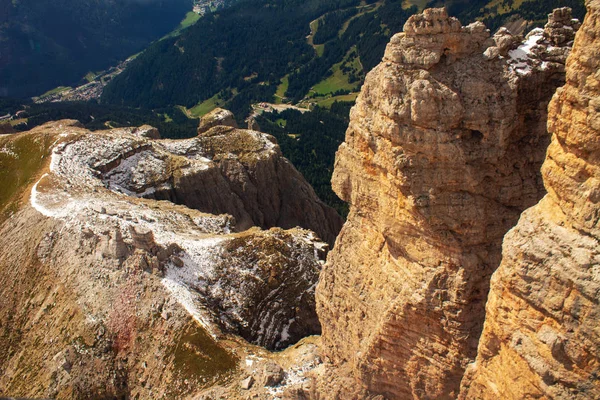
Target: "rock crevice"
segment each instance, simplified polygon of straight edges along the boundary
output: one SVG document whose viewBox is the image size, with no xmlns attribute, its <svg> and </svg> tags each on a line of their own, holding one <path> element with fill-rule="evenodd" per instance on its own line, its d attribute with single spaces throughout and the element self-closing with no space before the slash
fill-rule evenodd
<svg viewBox="0 0 600 400">
<path fill-rule="evenodd" d="M 600 88 L 598 84 L 599 52 L 600 1 L 587 1 L 588 13 L 577 35 L 573 50 L 567 62 L 566 85 L 557 91 L 549 106 L 548 129 L 553 135 L 542 170 L 547 195 L 536 205 L 523 213 L 516 227 L 504 239 L 502 264 L 493 275 L 485 322 L 476 362 L 469 367 L 462 384 L 460 399 L 535 398 L 587 399 L 600 398 L 600 361 L 598 322 L 600 318 L 600 217 L 600 145 L 599 106 Z M 570 18 L 562 11 L 554 12 L 552 23 Z M 564 41 L 563 35 L 559 35 L 556 41 Z"/>
</svg>

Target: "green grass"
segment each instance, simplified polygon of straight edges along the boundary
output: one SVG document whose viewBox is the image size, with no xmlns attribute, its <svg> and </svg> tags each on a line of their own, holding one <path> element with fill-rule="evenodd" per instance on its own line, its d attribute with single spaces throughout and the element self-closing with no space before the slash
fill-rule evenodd
<svg viewBox="0 0 600 400">
<path fill-rule="evenodd" d="M 200 15 L 194 12 L 187 12 L 186 16 L 182 22 L 180 24 L 179 28 L 184 29 L 185 29 L 192 25 L 200 19 L 201 17 Z"/>
<path fill-rule="evenodd" d="M 185 18 L 181 21 L 178 27 L 168 34 L 164 36 L 161 40 L 172 37 L 180 36 L 181 32 L 197 22 L 201 17 L 200 15 L 190 11 L 186 14 Z"/>
<path fill-rule="evenodd" d="M 343 65 L 346 65 L 356 72 L 364 70 L 358 57 L 349 60 L 350 54 L 355 51 L 355 47 L 352 47 L 341 62 L 336 64 L 332 68 L 332 75 L 317 84 L 312 88 L 312 92 L 318 96 L 325 96 L 329 94 L 332 94 L 339 90 L 343 90 L 356 91 L 360 86 L 360 82 L 349 83 L 349 78 L 341 69 Z"/>
<path fill-rule="evenodd" d="M 318 57 L 320 57 L 322 56 L 324 52 L 325 46 L 324 44 L 318 44 L 320 45 L 315 45 L 313 46 L 315 50 Z"/>
<path fill-rule="evenodd" d="M 9 123 L 13 126 L 20 125 L 18 124 L 24 123 L 28 124 L 28 119 L 26 118 L 20 118 L 22 119 L 11 120 Z"/>
<path fill-rule="evenodd" d="M 348 75 L 347 77 L 340 68 L 343 63 L 338 63 L 333 66 L 332 70 L 333 74 L 313 87 L 313 91 L 318 95 L 325 95 L 334 93 L 339 90 L 355 90 L 360 86 L 360 82 L 349 83 L 348 79 Z"/>
<path fill-rule="evenodd" d="M 282 103 L 289 86 L 289 78 L 287 74 L 286 76 L 281 79 L 281 83 L 277 88 L 276 92 L 274 96 L 274 103 L 276 104 L 280 104 Z"/>
<path fill-rule="evenodd" d="M 41 95 L 40 97 L 44 97 L 56 94 L 72 89 L 71 87 L 61 86 L 58 87 L 53 89 Z"/>
<path fill-rule="evenodd" d="M 275 123 L 276 124 L 281 127 L 283 127 L 285 128 L 287 124 L 287 120 L 283 119 L 284 118 L 280 118 L 276 120 Z"/>
<path fill-rule="evenodd" d="M 331 97 L 321 100 L 317 101 L 317 105 L 324 108 L 330 108 L 333 103 L 337 101 L 345 101 L 343 102 L 355 101 L 359 93 L 350 93 L 350 94 Z"/>
<path fill-rule="evenodd" d="M 0 183 L 0 210 L 4 215 L 6 211 L 12 210 L 19 205 L 19 196 L 27 186 L 33 183 L 34 178 L 36 178 L 44 164 L 50 154 L 49 148 L 53 139 L 51 135 L 16 134 L 5 138 L 0 138 Z"/>
<path fill-rule="evenodd" d="M 224 104 L 224 101 L 220 100 L 217 94 L 209 99 L 206 100 L 187 110 L 188 115 L 193 118 L 197 118 L 201 117 L 205 115 L 216 108 Z"/>
<path fill-rule="evenodd" d="M 172 349 L 166 356 L 172 359 L 177 379 L 181 381 L 188 380 L 192 387 L 205 387 L 224 382 L 235 370 L 238 359 L 208 335 L 206 331 L 192 320 L 183 332 Z M 181 385 L 172 385 L 168 392 L 168 398 L 181 398 L 183 393 Z"/>
<path fill-rule="evenodd" d="M 90 72 L 87 73 L 84 78 L 89 82 L 93 82 L 95 79 L 97 75 L 97 74 L 94 73 L 90 71 Z"/>
<path fill-rule="evenodd" d="M 315 45 L 313 41 L 314 37 L 318 30 L 319 22 L 320 18 L 318 18 L 310 23 L 310 28 L 311 32 L 308 38 L 308 42 L 314 49 L 318 57 L 320 57 L 323 55 L 325 46 L 324 44 Z"/>
</svg>

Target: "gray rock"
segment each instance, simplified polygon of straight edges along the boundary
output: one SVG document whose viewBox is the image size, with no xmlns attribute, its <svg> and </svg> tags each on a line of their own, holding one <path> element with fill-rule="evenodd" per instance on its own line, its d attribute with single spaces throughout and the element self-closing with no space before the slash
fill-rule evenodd
<svg viewBox="0 0 600 400">
<path fill-rule="evenodd" d="M 244 390 L 248 390 L 253 386 L 254 382 L 254 378 L 251 376 L 248 377 L 242 381 L 241 380 L 240 387 Z"/>
<path fill-rule="evenodd" d="M 260 385 L 272 387 L 277 385 L 281 383 L 284 378 L 284 372 L 281 366 L 276 363 L 272 362 L 268 362 L 263 366 L 262 370 L 258 373 L 257 377 L 257 381 Z"/>
</svg>

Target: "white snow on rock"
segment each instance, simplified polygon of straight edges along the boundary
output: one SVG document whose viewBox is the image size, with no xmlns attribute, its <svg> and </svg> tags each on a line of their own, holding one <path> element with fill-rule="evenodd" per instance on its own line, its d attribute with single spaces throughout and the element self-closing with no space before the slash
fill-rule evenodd
<svg viewBox="0 0 600 400">
<path fill-rule="evenodd" d="M 528 74 L 533 70 L 532 61 L 532 50 L 543 38 L 544 31 L 540 28 L 536 28 L 530 32 L 525 42 L 516 49 L 509 51 L 509 62 L 511 65 L 511 69 L 522 75 Z"/>
<path fill-rule="evenodd" d="M 174 299 L 183 306 L 188 313 L 212 335 L 216 336 L 222 325 L 220 318 L 205 300 L 207 295 L 227 311 L 227 320 L 248 325 L 242 312 L 247 306 L 248 294 L 244 291 L 249 282 L 262 281 L 260 271 L 256 266 L 228 265 L 226 271 L 237 276 L 222 277 L 223 263 L 222 253 L 226 244 L 235 237 L 230 234 L 230 216 L 207 214 L 169 203 L 140 198 L 152 194 L 152 190 L 168 188 L 169 182 L 164 180 L 173 157 L 186 157 L 180 160 L 185 169 L 181 173 L 208 168 L 212 163 L 195 138 L 178 141 L 170 140 L 153 140 L 133 135 L 125 129 L 65 138 L 53 148 L 49 173 L 44 174 L 32 188 L 30 199 L 31 206 L 44 216 L 61 220 L 75 231 L 86 231 L 102 239 L 109 232 L 119 231 L 123 241 L 131 248 L 134 242 L 133 233 L 149 232 L 156 245 L 166 248 L 175 244 L 180 251 L 176 254 L 178 265 L 170 258 L 164 265 L 164 275 L 161 282 Z M 279 342 L 289 340 L 290 325 L 296 321 L 276 309 L 262 324 L 259 334 Z M 310 261 L 322 248 L 315 236 L 306 232 L 294 239 L 307 244 L 300 250 L 308 261 L 302 261 L 300 268 L 315 268 L 317 260 Z M 263 141 L 268 152 L 276 147 L 269 139 L 256 131 L 255 135 Z M 241 284 L 239 289 L 221 286 Z M 314 282 L 309 282 L 309 290 L 314 290 Z M 276 291 L 268 296 L 281 295 Z M 275 326 L 279 327 L 277 332 L 273 332 Z"/>
<path fill-rule="evenodd" d="M 311 371 L 318 367 L 321 363 L 319 359 L 314 359 L 293 367 L 284 371 L 284 380 L 278 385 L 274 387 L 270 387 L 268 390 L 269 394 L 273 396 L 273 399 L 282 399 L 283 392 L 287 388 L 301 386 L 309 381 L 307 374 Z"/>
</svg>

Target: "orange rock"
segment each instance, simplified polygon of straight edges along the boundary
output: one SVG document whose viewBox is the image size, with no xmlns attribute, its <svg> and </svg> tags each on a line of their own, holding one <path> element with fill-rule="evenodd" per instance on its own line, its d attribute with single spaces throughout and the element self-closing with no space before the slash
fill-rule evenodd
<svg viewBox="0 0 600 400">
<path fill-rule="evenodd" d="M 457 397 L 465 366 L 475 358 L 482 327 L 490 277 L 500 263 L 502 238 L 516 223 L 522 211 L 539 201 L 545 192 L 539 172 L 549 137 L 546 128 L 546 107 L 557 86 L 564 82 L 564 65 L 545 61 L 551 31 L 537 31 L 527 39 L 530 45 L 520 47 L 521 61 L 483 55 L 494 44 L 481 22 L 462 27 L 458 21 L 439 8 L 409 18 L 403 33 L 393 36 L 382 63 L 370 72 L 352 113 L 345 141 L 337 152 L 333 183 L 334 190 L 351 205 L 349 215 L 324 268 L 317 291 L 317 306 L 323 329 L 323 352 L 332 370 L 318 379 L 324 398 L 361 398 L 370 393 L 392 399 L 444 399 Z"/>
<path fill-rule="evenodd" d="M 572 53 L 567 62 L 567 83 L 555 95 L 549 107 L 548 127 L 553 136 L 542 170 L 548 194 L 540 203 L 524 212 L 517 226 L 505 236 L 502 263 L 492 280 L 485 325 L 476 362 L 470 366 L 463 382 L 460 399 L 521 399 L 525 398 L 600 399 L 600 333 L 598 329 L 600 317 L 600 156 L 600 127 L 597 123 L 600 91 L 596 78 L 600 64 L 600 1 L 592 0 L 587 3 L 588 13 L 575 41 Z"/>
</svg>

